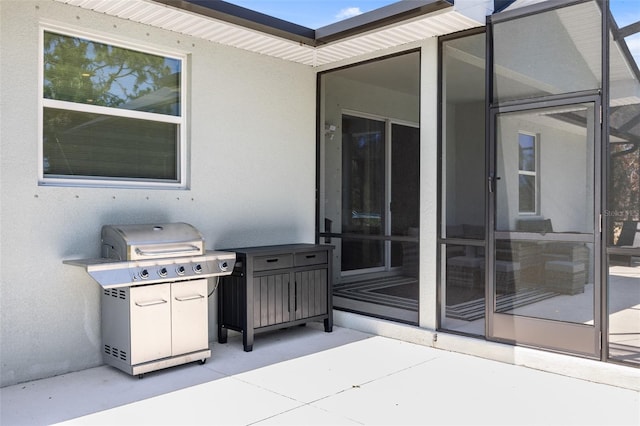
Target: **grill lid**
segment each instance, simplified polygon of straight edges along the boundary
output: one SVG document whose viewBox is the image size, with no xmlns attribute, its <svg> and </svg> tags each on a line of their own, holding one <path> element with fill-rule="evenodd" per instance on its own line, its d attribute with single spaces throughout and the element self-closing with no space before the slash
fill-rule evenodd
<svg viewBox="0 0 640 426">
<path fill-rule="evenodd" d="M 64 260 L 63 263 L 82 267 L 104 288 L 112 288 L 196 279 L 228 275 L 232 273 L 236 259 L 235 253 L 219 251 L 205 250 L 203 237 L 192 225 L 185 223 L 169 223 L 165 224 L 119 225 L 103 225 L 102 230 L 102 259 L 80 259 Z"/>
<path fill-rule="evenodd" d="M 197 229 L 188 223 L 180 222 L 176 223 L 122 225 L 106 225 L 102 227 L 102 257 L 120 260 L 132 260 L 179 257 L 205 254 L 204 241 L 202 236 Z"/>
</svg>

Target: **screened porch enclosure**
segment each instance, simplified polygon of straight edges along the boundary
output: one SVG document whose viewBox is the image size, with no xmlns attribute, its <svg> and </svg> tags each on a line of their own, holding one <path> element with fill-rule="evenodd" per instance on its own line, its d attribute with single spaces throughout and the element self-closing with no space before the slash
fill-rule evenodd
<svg viewBox="0 0 640 426">
<path fill-rule="evenodd" d="M 418 320 L 418 267 L 420 144 L 419 115 L 419 52 L 412 52 L 324 73 L 320 78 L 322 88 L 321 115 L 325 131 L 321 138 L 321 172 L 320 239 L 335 245 L 336 266 L 334 273 L 334 308 L 415 324 Z"/>
<path fill-rule="evenodd" d="M 442 97 L 440 248 L 440 328 L 499 341 L 637 365 L 640 361 L 640 224 L 640 71 L 626 41 L 638 36 L 638 21 L 619 26 L 608 14 L 608 2 L 584 1 L 536 5 L 494 15 L 488 28 L 441 39 Z"/>
</svg>

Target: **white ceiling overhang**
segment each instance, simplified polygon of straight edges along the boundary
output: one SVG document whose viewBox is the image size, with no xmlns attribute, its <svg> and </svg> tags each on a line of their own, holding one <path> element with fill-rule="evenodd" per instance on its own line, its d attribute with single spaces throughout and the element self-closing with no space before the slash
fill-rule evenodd
<svg viewBox="0 0 640 426">
<path fill-rule="evenodd" d="M 484 25 L 456 10 L 454 6 L 446 7 L 436 11 L 394 23 L 316 46 L 254 29 L 241 25 L 150 0 L 54 0 L 59 2 L 91 10 L 100 13 L 148 25 L 201 39 L 265 55 L 312 66 L 320 66 L 429 38 Z"/>
</svg>

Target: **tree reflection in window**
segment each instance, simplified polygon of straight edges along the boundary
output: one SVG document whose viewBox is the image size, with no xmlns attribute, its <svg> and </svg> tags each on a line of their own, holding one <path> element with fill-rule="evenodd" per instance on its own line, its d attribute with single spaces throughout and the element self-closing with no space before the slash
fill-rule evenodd
<svg viewBox="0 0 640 426">
<path fill-rule="evenodd" d="M 159 56 L 70 36 L 44 32 L 44 67 L 43 96 L 49 99 L 173 115 L 180 115 L 180 82 L 181 62 L 176 59 Z"/>
</svg>

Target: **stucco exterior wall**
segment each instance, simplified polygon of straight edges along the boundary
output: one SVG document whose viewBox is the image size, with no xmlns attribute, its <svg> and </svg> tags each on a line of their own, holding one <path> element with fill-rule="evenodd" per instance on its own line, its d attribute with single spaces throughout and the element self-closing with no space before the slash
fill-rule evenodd
<svg viewBox="0 0 640 426">
<path fill-rule="evenodd" d="M 56 375 L 101 364 L 99 286 L 80 268 L 62 264 L 63 259 L 100 257 L 100 229 L 103 224 L 186 221 L 202 231 L 208 249 L 256 245 L 314 241 L 315 190 L 315 71 L 308 67 L 215 44 L 50 1 L 0 0 L 0 136 L 1 140 L 0 175 L 1 194 L 0 335 L 0 386 Z M 189 82 L 189 190 L 158 190 L 38 186 L 38 104 L 39 24 L 44 21 L 70 28 L 188 54 Z M 209 333 L 212 341 L 215 329 L 215 296 L 210 299 Z"/>
</svg>

